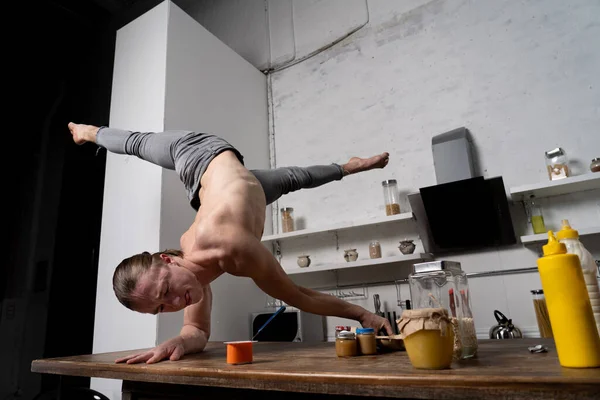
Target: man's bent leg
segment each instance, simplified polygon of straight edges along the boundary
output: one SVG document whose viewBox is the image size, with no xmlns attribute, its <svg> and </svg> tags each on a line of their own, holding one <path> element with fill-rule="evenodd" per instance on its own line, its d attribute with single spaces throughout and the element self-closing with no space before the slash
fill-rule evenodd
<svg viewBox="0 0 600 400">
<path fill-rule="evenodd" d="M 306 167 L 286 167 L 269 170 L 251 170 L 262 186 L 265 193 L 267 204 L 270 204 L 285 194 L 302 189 L 309 188 L 314 188 L 336 180 L 341 180 L 344 175 L 344 171 L 341 165 L 335 164 L 329 165 L 321 165 Z"/>
</svg>

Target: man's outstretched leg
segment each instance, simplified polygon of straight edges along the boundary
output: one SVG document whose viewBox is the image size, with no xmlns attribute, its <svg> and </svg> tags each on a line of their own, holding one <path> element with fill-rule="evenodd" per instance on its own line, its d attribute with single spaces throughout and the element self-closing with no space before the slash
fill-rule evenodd
<svg viewBox="0 0 600 400">
<path fill-rule="evenodd" d="M 311 188 L 315 188 L 325 184 L 336 180 L 340 180 L 345 176 L 377 168 L 384 168 L 387 164 L 389 160 L 389 153 L 386 152 L 369 158 L 352 157 L 346 164 L 340 165 L 336 164 L 311 166 L 307 167 L 285 167 L 268 170 L 251 170 L 261 184 L 265 193 L 267 204 L 270 204 L 285 194 L 302 189 Z"/>
</svg>

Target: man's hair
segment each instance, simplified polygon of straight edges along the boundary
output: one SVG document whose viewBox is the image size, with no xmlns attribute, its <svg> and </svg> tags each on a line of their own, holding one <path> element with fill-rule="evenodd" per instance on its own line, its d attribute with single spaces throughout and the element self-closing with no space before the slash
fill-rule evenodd
<svg viewBox="0 0 600 400">
<path fill-rule="evenodd" d="M 164 254 L 181 257 L 183 256 L 183 252 L 179 250 L 170 249 L 152 254 L 148 252 L 137 254 L 123 260 L 116 268 L 113 275 L 113 289 L 119 302 L 129 309 L 133 310 L 134 302 L 133 292 L 138 283 L 140 277 L 154 266 L 161 267 L 165 265 L 159 255 Z"/>
</svg>

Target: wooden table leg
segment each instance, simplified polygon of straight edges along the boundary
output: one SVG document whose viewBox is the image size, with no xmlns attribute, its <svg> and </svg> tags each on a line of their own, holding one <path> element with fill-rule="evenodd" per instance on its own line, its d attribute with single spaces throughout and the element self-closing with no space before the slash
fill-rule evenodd
<svg viewBox="0 0 600 400">
<path fill-rule="evenodd" d="M 133 390 L 131 386 L 132 386 L 130 381 L 123 381 L 122 383 L 122 387 L 121 391 L 122 393 L 121 400 L 137 400 L 138 398 Z"/>
</svg>

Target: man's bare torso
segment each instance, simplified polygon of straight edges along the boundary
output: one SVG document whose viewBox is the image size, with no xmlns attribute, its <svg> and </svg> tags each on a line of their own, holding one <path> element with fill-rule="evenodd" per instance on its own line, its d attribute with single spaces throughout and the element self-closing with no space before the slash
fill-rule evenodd
<svg viewBox="0 0 600 400">
<path fill-rule="evenodd" d="M 192 263 L 189 268 L 195 273 L 201 283 L 208 284 L 223 273 L 223 266 L 218 263 L 223 261 L 221 255 L 222 249 L 218 246 L 222 241 L 222 237 L 234 235 L 241 229 L 260 240 L 262 236 L 264 227 L 266 207 L 266 201 L 263 189 L 258 181 L 240 162 L 232 152 L 226 151 L 215 158 L 210 164 L 201 180 L 200 198 L 201 206 L 192 225 L 182 236 L 180 242 L 181 248 L 184 254 L 184 259 Z"/>
</svg>

